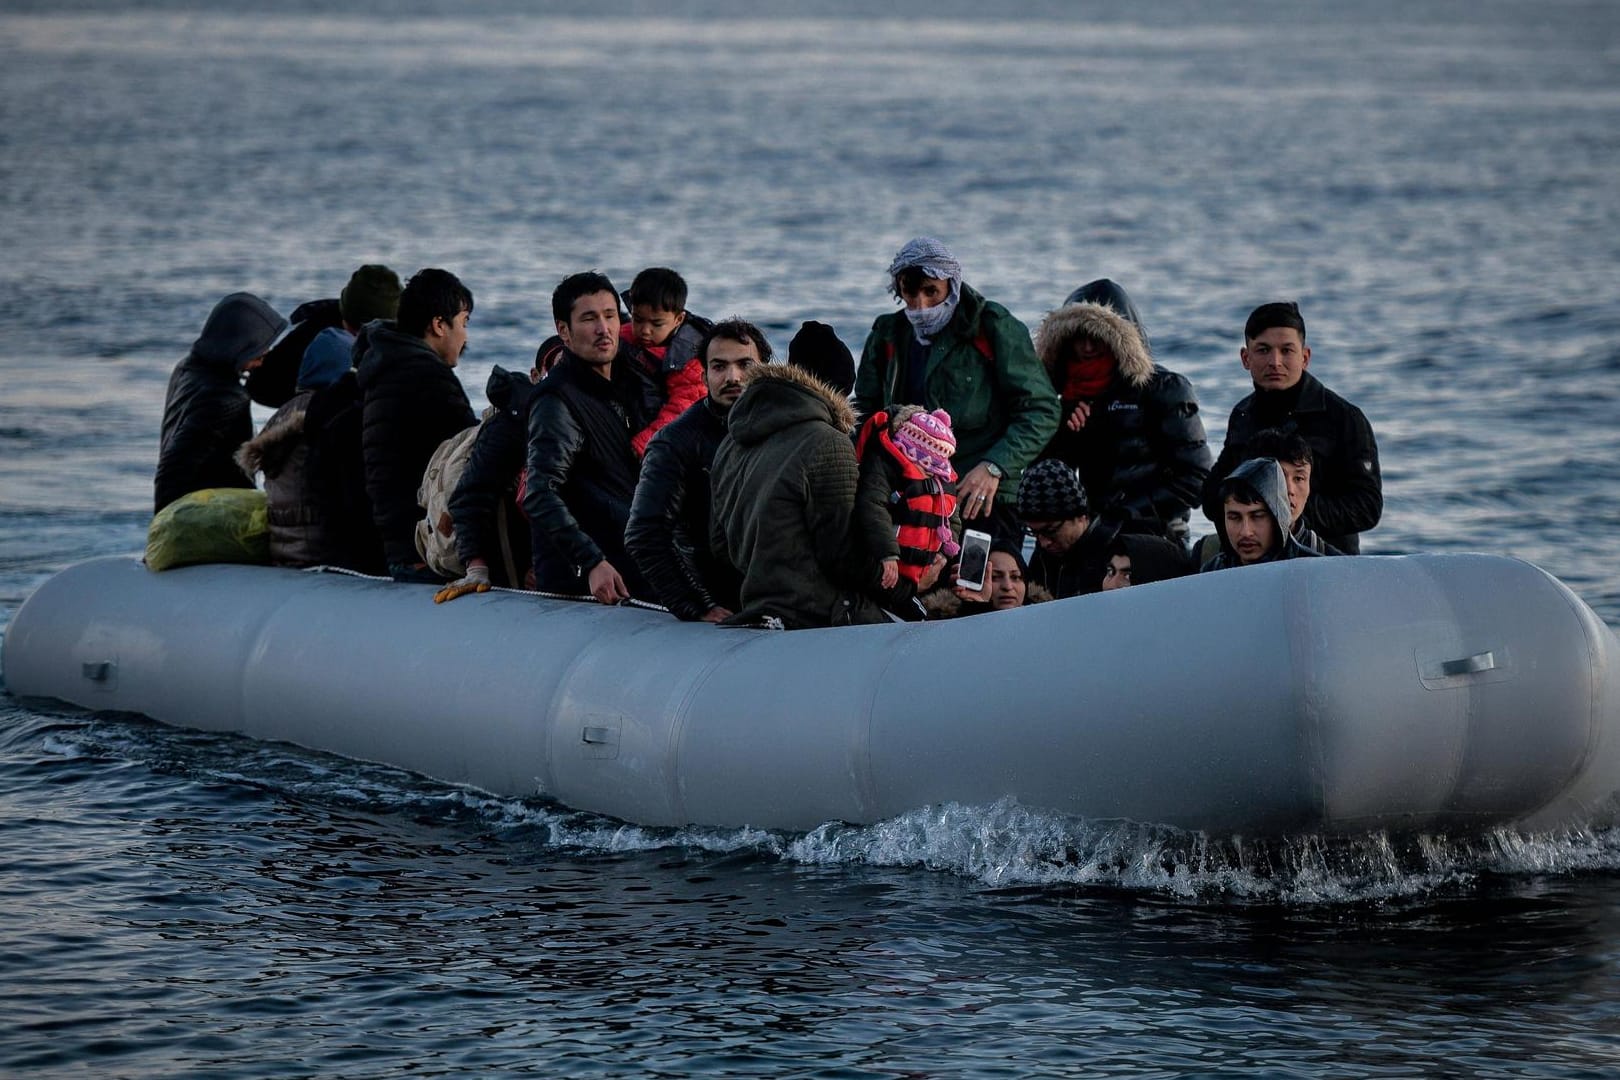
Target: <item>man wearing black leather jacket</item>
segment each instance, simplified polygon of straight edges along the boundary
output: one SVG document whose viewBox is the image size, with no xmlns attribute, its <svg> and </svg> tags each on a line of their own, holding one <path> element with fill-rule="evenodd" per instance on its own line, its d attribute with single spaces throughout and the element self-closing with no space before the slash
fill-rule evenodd
<svg viewBox="0 0 1620 1080">
<path fill-rule="evenodd" d="M 603 604 L 614 604 L 631 597 L 650 598 L 650 593 L 624 549 L 624 532 L 641 465 L 630 440 L 656 415 L 663 398 L 620 337 L 619 295 L 608 278 L 592 271 L 566 277 L 552 293 L 554 323 L 566 349 L 562 358 L 536 388 L 529 415 L 528 474 L 523 509 L 530 520 L 537 589 L 547 592 L 590 594 Z"/>
<path fill-rule="evenodd" d="M 746 371 L 771 360 L 771 350 L 761 330 L 745 320 L 731 318 L 712 327 L 699 346 L 707 394 L 659 432 L 647 447 L 625 534 L 625 546 L 660 602 L 681 620 L 719 623 L 737 610 L 740 582 L 734 570 L 715 559 L 709 545 L 711 506 L 710 471 L 718 446 L 727 433 L 726 414 L 742 393 Z"/>
</svg>

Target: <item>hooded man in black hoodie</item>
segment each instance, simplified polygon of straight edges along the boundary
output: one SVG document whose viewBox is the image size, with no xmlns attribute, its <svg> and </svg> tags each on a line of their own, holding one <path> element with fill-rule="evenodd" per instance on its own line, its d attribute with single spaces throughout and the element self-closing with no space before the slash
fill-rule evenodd
<svg viewBox="0 0 1620 1080">
<path fill-rule="evenodd" d="M 1202 572 L 1302 557 L 1319 557 L 1320 553 L 1301 544 L 1291 533 L 1292 520 L 1286 480 L 1282 469 L 1274 459 L 1258 458 L 1243 462 L 1221 485 L 1219 495 L 1223 509 L 1221 552 L 1204 564 Z"/>
<path fill-rule="evenodd" d="M 289 323 L 257 295 L 239 291 L 223 298 L 214 306 L 187 357 L 174 370 L 167 389 L 155 481 L 155 512 L 183 495 L 210 488 L 252 488 L 253 481 L 233 459 L 238 447 L 253 437 L 249 395 L 241 384 L 242 377 L 259 364 Z"/>
<path fill-rule="evenodd" d="M 1146 534 L 1120 533 L 1108 547 L 1108 557 L 1100 587 L 1104 592 L 1132 586 L 1148 584 L 1189 574 L 1197 568 L 1189 559 L 1186 549 L 1176 542 Z"/>
<path fill-rule="evenodd" d="M 461 474 L 448 502 L 448 522 L 434 522 L 434 528 L 452 528 L 456 553 L 465 568 L 464 576 L 441 589 L 434 597 L 440 603 L 497 586 L 518 589 L 534 588 L 531 528 L 520 507 L 527 465 L 529 413 L 536 386 L 565 351 L 561 339 L 554 335 L 542 342 L 528 375 L 494 366 L 486 384 L 487 407 Z"/>
</svg>

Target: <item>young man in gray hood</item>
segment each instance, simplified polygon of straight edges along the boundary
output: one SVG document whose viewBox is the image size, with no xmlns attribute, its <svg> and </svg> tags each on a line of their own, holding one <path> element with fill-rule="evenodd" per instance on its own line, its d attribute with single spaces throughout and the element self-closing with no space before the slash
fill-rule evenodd
<svg viewBox="0 0 1620 1080">
<path fill-rule="evenodd" d="M 1320 553 L 1302 545 L 1291 533 L 1292 517 L 1288 500 L 1287 482 L 1282 469 L 1274 459 L 1256 458 L 1243 463 L 1222 482 L 1219 492 L 1222 508 L 1220 531 L 1223 549 L 1200 569 L 1205 572 L 1299 557 L 1317 557 Z"/>
<path fill-rule="evenodd" d="M 174 370 L 167 389 L 155 481 L 155 512 L 194 490 L 225 487 L 252 488 L 254 483 L 233 459 L 238 447 L 253 437 L 249 395 L 241 384 L 242 377 L 258 365 L 288 325 L 287 320 L 256 295 L 240 291 L 224 297 L 215 306 L 186 358 Z"/>
</svg>

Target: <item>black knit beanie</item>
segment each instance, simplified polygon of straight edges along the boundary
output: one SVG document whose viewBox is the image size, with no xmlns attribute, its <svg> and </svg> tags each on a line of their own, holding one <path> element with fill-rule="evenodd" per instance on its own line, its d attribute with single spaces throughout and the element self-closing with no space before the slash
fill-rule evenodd
<svg viewBox="0 0 1620 1080">
<path fill-rule="evenodd" d="M 838 337 L 830 325 L 814 321 L 806 321 L 791 340 L 788 352 L 788 363 L 803 369 L 847 397 L 852 393 L 855 382 L 855 365 L 851 351 Z"/>
</svg>

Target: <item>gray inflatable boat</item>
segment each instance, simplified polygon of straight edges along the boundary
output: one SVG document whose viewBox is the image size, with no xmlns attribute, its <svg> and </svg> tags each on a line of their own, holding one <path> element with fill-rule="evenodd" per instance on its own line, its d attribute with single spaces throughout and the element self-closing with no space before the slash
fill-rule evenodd
<svg viewBox="0 0 1620 1080">
<path fill-rule="evenodd" d="M 259 566 L 198 566 L 155 575 L 129 557 L 74 565 L 43 584 L 14 615 L 4 639 L 4 681 L 15 696 L 144 715 L 180 726 L 283 740 L 515 796 L 544 794 L 572 807 L 649 825 L 701 824 L 806 830 L 826 821 L 871 822 L 929 805 L 1001 800 L 1094 819 L 1128 819 L 1220 833 L 1569 827 L 1610 821 L 1620 786 L 1620 642 L 1580 599 L 1548 574 L 1520 560 L 1480 555 L 1298 559 L 951 621 L 781 633 L 685 624 L 659 613 L 495 592 L 434 606 L 430 588 Z"/>
</svg>

